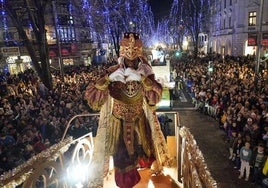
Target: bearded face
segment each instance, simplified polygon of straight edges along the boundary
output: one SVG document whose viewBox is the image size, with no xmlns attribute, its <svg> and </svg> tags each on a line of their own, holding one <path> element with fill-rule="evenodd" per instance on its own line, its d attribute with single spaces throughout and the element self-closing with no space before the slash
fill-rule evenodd
<svg viewBox="0 0 268 188">
<path fill-rule="evenodd" d="M 125 58 L 124 60 L 124 64 L 126 68 L 132 68 L 136 70 L 137 70 L 140 62 L 138 57 L 132 60 Z"/>
</svg>

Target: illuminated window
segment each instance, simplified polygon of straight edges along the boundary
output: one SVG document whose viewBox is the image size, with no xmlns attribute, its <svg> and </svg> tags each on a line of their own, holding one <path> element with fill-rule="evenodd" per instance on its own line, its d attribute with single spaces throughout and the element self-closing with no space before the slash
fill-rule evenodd
<svg viewBox="0 0 268 188">
<path fill-rule="evenodd" d="M 60 29 L 59 27 L 59 32 L 60 38 L 62 42 L 69 42 L 74 41 L 76 40 L 75 29 L 72 27 L 61 27 Z"/>
<path fill-rule="evenodd" d="M 251 11 L 253 12 L 249 12 L 248 25 L 251 26 L 255 26 L 256 24 L 256 11 Z"/>
<path fill-rule="evenodd" d="M 72 10 L 72 6 L 70 3 L 66 2 L 60 3 L 62 2 L 60 2 L 57 7 L 57 15 L 58 13 L 57 20 L 57 26 L 59 34 L 60 41 L 64 43 L 67 42 L 65 43 L 71 42 L 76 40 L 75 27 L 74 23 L 74 19 Z"/>
</svg>

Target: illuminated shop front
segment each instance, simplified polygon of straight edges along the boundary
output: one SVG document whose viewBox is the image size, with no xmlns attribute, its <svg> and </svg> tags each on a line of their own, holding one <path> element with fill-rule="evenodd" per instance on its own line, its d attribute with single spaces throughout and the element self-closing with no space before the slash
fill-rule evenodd
<svg viewBox="0 0 268 188">
<path fill-rule="evenodd" d="M 19 59 L 18 56 L 10 56 L 6 58 L 6 62 L 8 70 L 7 71 L 11 74 L 17 74 L 23 72 L 28 69 L 31 68 L 31 58 L 28 56 L 19 56 Z"/>
<path fill-rule="evenodd" d="M 5 73 L 9 72 L 11 74 L 17 74 L 21 72 L 23 72 L 28 69 L 31 68 L 31 60 L 30 56 L 26 55 L 21 55 L 20 48 L 18 47 L 2 47 L 1 49 L 1 53 L 3 56 L 2 60 L 1 71 L 5 72 Z"/>
</svg>

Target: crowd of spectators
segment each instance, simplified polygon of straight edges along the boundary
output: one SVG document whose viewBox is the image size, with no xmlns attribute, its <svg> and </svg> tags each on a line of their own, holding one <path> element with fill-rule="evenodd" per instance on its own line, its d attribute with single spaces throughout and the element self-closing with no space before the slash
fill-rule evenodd
<svg viewBox="0 0 268 188">
<path fill-rule="evenodd" d="M 234 167 L 240 169 L 241 165 L 240 152 L 245 143 L 250 143 L 250 149 L 253 153 L 250 162 L 252 169 L 250 178 L 259 184 L 259 176 L 255 177 L 258 170 L 262 169 L 266 160 L 266 155 L 268 148 L 268 88 L 266 72 L 261 70 L 259 74 L 255 76 L 254 67 L 254 58 L 250 57 L 226 57 L 223 59 L 219 56 L 207 56 L 196 59 L 191 58 L 181 59 L 171 59 L 171 64 L 175 71 L 178 78 L 186 83 L 186 88 L 191 95 L 197 110 L 213 117 L 219 122 L 219 126 L 226 134 L 226 141 L 229 145 L 230 156 L 229 159 L 233 161 Z M 53 72 L 53 76 L 54 90 L 48 90 L 45 86 L 38 78 L 35 72 L 30 69 L 17 75 L 3 74 L 0 80 L 0 174 L 5 171 L 9 170 L 24 162 L 37 153 L 58 142 L 61 138 L 68 121 L 76 114 L 87 113 L 91 110 L 88 106 L 83 98 L 83 93 L 88 83 L 100 75 L 102 71 L 115 62 L 110 62 L 106 64 L 95 66 L 86 66 L 68 67 L 64 72 L 64 79 L 62 79 L 59 72 Z M 91 130 L 96 131 L 98 117 L 87 118 L 81 117 L 74 121 L 68 133 L 75 137 L 78 137 Z M 264 148 L 264 155 L 260 165 L 256 163 L 256 156 L 258 156 L 259 146 Z M 208 69 L 209 65 L 213 67 L 213 71 Z"/>
<path fill-rule="evenodd" d="M 83 92 L 88 83 L 93 80 L 105 70 L 105 66 L 109 66 L 112 62 L 99 66 L 69 66 L 64 72 L 64 82 L 59 71 L 53 71 L 53 90 L 48 90 L 46 86 L 42 83 L 33 70 L 29 69 L 24 72 L 17 75 L 5 74 L 0 74 L 0 163 L 0 174 L 13 168 L 23 163 L 33 156 L 61 140 L 67 124 L 72 117 L 78 114 L 87 113 L 91 111 L 83 97 Z M 77 138 L 91 131 L 96 135 L 98 116 L 90 117 L 79 117 L 72 122 L 67 134 Z"/>
<path fill-rule="evenodd" d="M 268 147 L 268 83 L 266 71 L 263 69 L 266 65 L 261 64 L 259 74 L 255 74 L 255 58 L 251 56 L 243 57 L 234 57 L 228 56 L 224 59 L 220 56 L 208 56 L 198 59 L 185 59 L 181 61 L 173 61 L 172 63 L 175 68 L 177 76 L 184 80 L 186 88 L 191 95 L 194 103 L 197 110 L 214 118 L 219 122 L 219 128 L 225 132 L 225 140 L 228 144 L 229 154 L 229 160 L 233 162 L 234 168 L 240 170 L 240 180 L 242 177 L 247 181 L 251 180 L 254 183 L 261 185 L 262 180 L 265 176 L 262 171 L 266 162 Z M 246 158 L 242 154 L 247 153 L 247 165 L 244 164 Z M 249 150 L 245 150 L 245 145 L 249 146 Z M 246 169 L 246 173 L 244 175 L 244 169 Z"/>
</svg>

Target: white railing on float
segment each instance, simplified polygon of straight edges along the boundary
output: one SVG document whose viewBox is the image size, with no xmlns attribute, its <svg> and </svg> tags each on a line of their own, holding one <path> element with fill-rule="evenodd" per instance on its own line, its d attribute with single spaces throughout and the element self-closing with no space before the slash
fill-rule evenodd
<svg viewBox="0 0 268 188">
<path fill-rule="evenodd" d="M 79 117 L 99 116 L 98 112 L 93 114 L 80 114 L 71 118 L 66 127 L 60 142 L 52 146 L 46 150 L 34 156 L 24 164 L 19 166 L 11 171 L 4 173 L 0 178 L 0 188 L 14 188 L 18 186 L 23 188 L 36 187 L 51 187 L 56 188 L 87 187 L 88 176 L 90 176 L 90 170 L 95 170 L 91 168 L 94 148 L 94 144 L 93 137 L 91 132 L 77 139 L 73 139 L 72 137 L 66 136 L 73 120 Z M 166 113 L 173 116 L 174 122 L 176 149 L 176 153 L 173 159 L 176 161 L 175 174 L 171 175 L 172 180 L 174 181 L 176 185 L 183 185 L 178 187 L 195 188 L 200 187 L 209 188 L 216 188 L 217 184 L 209 172 L 201 152 L 199 149 L 197 144 L 189 130 L 185 127 L 181 126 L 178 112 L 173 111 L 156 112 L 158 113 Z M 95 187 L 100 187 L 100 185 L 96 185 Z"/>
</svg>

